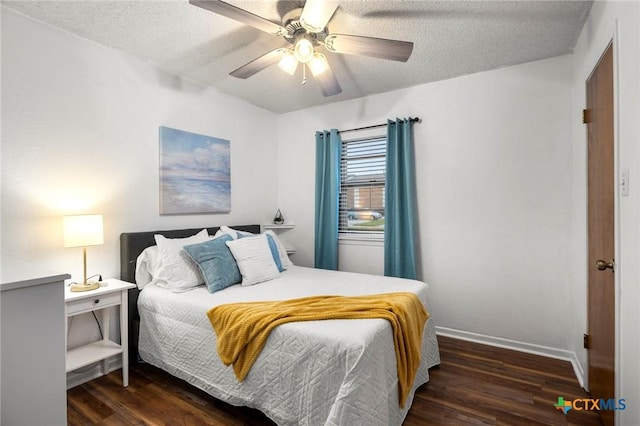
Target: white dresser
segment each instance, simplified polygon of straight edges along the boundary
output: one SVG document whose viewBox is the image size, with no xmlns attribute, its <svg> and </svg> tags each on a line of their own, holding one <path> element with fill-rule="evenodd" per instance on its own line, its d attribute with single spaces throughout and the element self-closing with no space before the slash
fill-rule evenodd
<svg viewBox="0 0 640 426">
<path fill-rule="evenodd" d="M 64 281 L 71 276 L 44 271 L 34 265 L 15 262 L 3 258 L 0 288 L 0 388 L 1 408 L 0 421 L 2 425 L 23 426 L 61 426 L 67 424 L 65 356 L 65 320 Z"/>
</svg>

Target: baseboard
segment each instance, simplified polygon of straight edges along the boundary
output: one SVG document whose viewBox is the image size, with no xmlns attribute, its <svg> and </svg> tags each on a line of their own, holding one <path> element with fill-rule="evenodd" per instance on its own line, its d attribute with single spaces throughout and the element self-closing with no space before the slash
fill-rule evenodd
<svg viewBox="0 0 640 426">
<path fill-rule="evenodd" d="M 577 379 L 581 387 L 585 388 L 585 375 L 575 352 L 561 349 L 538 345 L 502 338 L 470 332 L 443 327 L 436 326 L 436 334 L 440 335 L 473 342 L 506 349 L 568 361 L 570 362 L 572 366 Z"/>
<path fill-rule="evenodd" d="M 107 372 L 103 371 L 103 366 L 102 362 L 98 362 L 74 371 L 67 373 L 67 390 L 119 369 L 122 367 L 122 355 L 117 355 L 107 360 Z"/>
</svg>

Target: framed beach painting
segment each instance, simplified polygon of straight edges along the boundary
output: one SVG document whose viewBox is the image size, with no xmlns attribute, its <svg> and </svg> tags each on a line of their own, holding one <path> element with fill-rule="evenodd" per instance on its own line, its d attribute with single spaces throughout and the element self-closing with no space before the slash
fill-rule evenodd
<svg viewBox="0 0 640 426">
<path fill-rule="evenodd" d="M 218 213 L 231 212 L 230 157 L 230 141 L 213 137 L 161 126 L 160 131 L 160 215 L 187 214 Z"/>
</svg>

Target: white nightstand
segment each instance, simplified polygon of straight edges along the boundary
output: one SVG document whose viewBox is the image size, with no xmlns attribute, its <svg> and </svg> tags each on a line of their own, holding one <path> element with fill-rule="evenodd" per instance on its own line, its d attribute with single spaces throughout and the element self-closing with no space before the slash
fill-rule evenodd
<svg viewBox="0 0 640 426">
<path fill-rule="evenodd" d="M 128 289 L 135 288 L 135 284 L 109 278 L 106 285 L 94 290 L 83 292 L 71 292 L 68 286 L 65 290 L 65 318 L 76 315 L 100 310 L 102 315 L 103 339 L 77 348 L 66 351 L 66 373 L 99 361 L 103 361 L 103 372 L 107 372 L 107 359 L 118 354 L 122 354 L 122 369 L 123 387 L 128 386 Z M 121 344 L 109 340 L 110 316 L 111 309 L 104 309 L 116 306 L 120 306 L 120 328 Z M 66 344 L 67 329 L 65 329 L 65 348 Z"/>
</svg>

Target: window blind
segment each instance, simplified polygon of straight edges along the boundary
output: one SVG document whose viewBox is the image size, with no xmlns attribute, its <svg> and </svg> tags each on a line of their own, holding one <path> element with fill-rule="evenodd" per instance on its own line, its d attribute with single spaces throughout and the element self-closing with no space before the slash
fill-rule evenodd
<svg viewBox="0 0 640 426">
<path fill-rule="evenodd" d="M 378 234 L 384 232 L 384 208 L 386 168 L 386 136 L 370 137 L 343 141 L 342 147 L 340 171 L 341 175 L 341 185 L 339 197 L 339 232 L 344 233 L 371 233 Z"/>
</svg>

